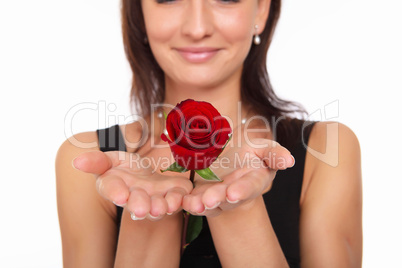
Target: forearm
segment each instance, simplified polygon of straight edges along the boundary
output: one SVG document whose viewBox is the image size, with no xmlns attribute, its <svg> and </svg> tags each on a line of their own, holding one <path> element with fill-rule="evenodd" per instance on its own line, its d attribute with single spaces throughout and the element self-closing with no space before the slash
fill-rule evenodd
<svg viewBox="0 0 402 268">
<path fill-rule="evenodd" d="M 125 220 L 122 224 L 117 251 L 115 268 L 134 267 L 178 267 L 180 259 L 180 246 L 181 238 L 182 218 L 180 213 L 173 216 L 166 216 L 163 220 L 152 222 L 148 220 L 134 221 L 130 219 Z"/>
<path fill-rule="evenodd" d="M 209 217 L 208 221 L 216 249 L 223 267 L 288 267 L 286 259 L 282 251 L 269 219 L 262 197 L 259 197 L 251 203 L 239 207 L 235 209 L 222 212 L 222 214 L 216 217 Z"/>
</svg>

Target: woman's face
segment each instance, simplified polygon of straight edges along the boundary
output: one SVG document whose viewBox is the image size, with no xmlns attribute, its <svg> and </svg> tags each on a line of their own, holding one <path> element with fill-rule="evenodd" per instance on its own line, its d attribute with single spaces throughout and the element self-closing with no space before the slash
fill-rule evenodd
<svg viewBox="0 0 402 268">
<path fill-rule="evenodd" d="M 216 86 L 230 79 L 239 79 L 244 61 L 251 47 L 253 35 L 262 33 L 269 11 L 270 0 L 142 0 L 142 5 L 148 41 L 152 51 L 157 61 L 166 75 L 167 83 L 176 83 L 191 86 L 207 87 Z M 254 28 L 258 25 L 258 31 Z"/>
</svg>

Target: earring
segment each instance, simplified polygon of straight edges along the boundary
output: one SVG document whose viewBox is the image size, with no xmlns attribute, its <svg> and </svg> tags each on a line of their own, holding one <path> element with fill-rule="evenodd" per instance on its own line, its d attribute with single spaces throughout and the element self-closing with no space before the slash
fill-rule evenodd
<svg viewBox="0 0 402 268">
<path fill-rule="evenodd" d="M 255 45 L 259 45 L 261 42 L 260 36 L 257 34 L 255 34 L 254 39 L 254 41 L 253 39 Z M 258 25 L 255 25 L 254 27 L 257 32 L 258 30 Z"/>
</svg>

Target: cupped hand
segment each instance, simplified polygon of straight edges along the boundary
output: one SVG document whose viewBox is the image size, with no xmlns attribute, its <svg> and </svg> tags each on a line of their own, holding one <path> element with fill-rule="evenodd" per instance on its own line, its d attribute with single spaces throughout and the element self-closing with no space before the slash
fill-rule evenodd
<svg viewBox="0 0 402 268">
<path fill-rule="evenodd" d="M 106 199 L 119 206 L 125 207 L 131 214 L 133 220 L 147 219 L 156 220 L 163 218 L 166 214 L 170 215 L 181 210 L 183 196 L 189 194 L 193 188 L 192 184 L 184 174 L 173 173 L 169 175 L 161 174 L 157 172 L 151 167 L 141 167 L 136 163 L 139 163 L 138 155 L 117 151 L 107 152 L 93 151 L 81 154 L 73 160 L 73 166 L 78 170 L 95 175 L 96 179 L 96 187 L 99 193 Z"/>
<path fill-rule="evenodd" d="M 257 197 L 268 191 L 271 187 L 277 170 L 283 170 L 293 166 L 295 160 L 288 150 L 275 141 L 260 138 L 252 140 L 240 148 L 231 147 L 225 149 L 224 153 L 210 167 L 224 182 L 214 182 L 208 181 L 196 176 L 195 186 L 191 194 L 187 195 L 183 198 L 183 209 L 195 215 L 216 216 L 223 211 L 232 209 L 243 206 L 252 205 L 252 201 Z"/>
</svg>

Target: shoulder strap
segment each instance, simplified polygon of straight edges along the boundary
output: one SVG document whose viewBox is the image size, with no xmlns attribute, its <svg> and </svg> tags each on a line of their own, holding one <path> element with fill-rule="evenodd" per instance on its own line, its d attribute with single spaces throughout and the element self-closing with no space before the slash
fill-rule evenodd
<svg viewBox="0 0 402 268">
<path fill-rule="evenodd" d="M 307 148 L 306 148 L 308 144 L 309 138 L 312 130 L 314 126 L 317 122 L 318 121 L 305 121 L 303 125 L 302 132 L 303 130 L 302 134 L 301 141 L 305 148 L 304 147 L 305 151 Z"/>
<path fill-rule="evenodd" d="M 99 129 L 96 131 L 98 136 L 100 150 L 104 152 L 111 151 L 126 151 L 126 147 L 123 135 L 122 134 L 119 125 L 115 125 L 104 129 Z"/>
</svg>

